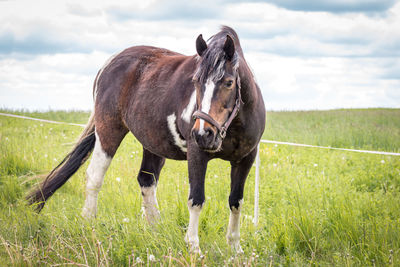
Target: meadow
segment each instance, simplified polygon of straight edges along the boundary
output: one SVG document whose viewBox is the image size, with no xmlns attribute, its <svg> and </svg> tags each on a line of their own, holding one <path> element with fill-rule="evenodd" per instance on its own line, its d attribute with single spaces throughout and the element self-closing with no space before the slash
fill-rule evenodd
<svg viewBox="0 0 400 267">
<path fill-rule="evenodd" d="M 260 217 L 257 227 L 252 223 L 254 206 L 254 167 L 249 175 L 245 189 L 241 221 L 241 241 L 244 255 L 234 255 L 226 243 L 225 237 L 229 215 L 228 200 L 230 180 L 229 163 L 216 159 L 209 163 L 206 180 L 206 203 L 201 213 L 199 233 L 203 256 L 189 254 L 183 238 L 188 224 L 187 198 L 188 194 L 188 174 L 186 162 L 167 160 L 160 177 L 157 193 L 161 214 L 160 223 L 150 227 L 142 217 L 140 189 L 136 179 L 141 160 L 141 146 L 131 134 L 125 138 L 110 167 L 99 195 L 98 215 L 95 221 L 86 221 L 80 215 L 84 200 L 85 171 L 87 162 L 49 201 L 39 215 L 26 205 L 24 198 L 28 190 L 56 166 L 69 151 L 82 130 L 80 126 L 60 125 L 0 116 L 0 266 L 67 266 L 328 266 L 400 266 L 400 157 L 267 144 L 260 144 L 261 165 L 260 172 Z M 264 139 L 303 143 L 335 147 L 400 152 L 400 109 L 395 109 L 344 110 L 283 112 L 268 112 Z M 39 118 L 85 124 L 90 112 L 74 111 L 29 112 L 22 110 L 0 110 L 0 112 L 19 114 Z"/>
</svg>

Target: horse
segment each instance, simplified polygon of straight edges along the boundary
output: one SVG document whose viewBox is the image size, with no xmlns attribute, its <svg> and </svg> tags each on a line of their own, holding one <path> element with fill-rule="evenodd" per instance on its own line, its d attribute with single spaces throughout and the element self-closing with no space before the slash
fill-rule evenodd
<svg viewBox="0 0 400 267">
<path fill-rule="evenodd" d="M 243 253 L 240 243 L 240 214 L 243 203 L 243 192 L 246 179 L 256 156 L 258 143 L 264 131 L 265 123 L 265 108 L 261 92 L 252 72 L 244 57 L 237 33 L 229 26 L 222 26 L 220 32 L 214 35 L 206 42 L 200 33 L 196 40 L 196 55 L 187 56 L 165 49 L 148 46 L 134 46 L 112 56 L 98 72 L 93 87 L 94 109 L 84 130 L 73 149 L 27 197 L 30 203 L 40 212 L 46 202 L 79 168 L 92 154 L 86 174 L 86 197 L 81 216 L 90 219 L 96 216 L 98 194 L 103 182 L 105 174 L 117 149 L 127 133 L 131 132 L 143 146 L 143 156 L 139 173 L 137 177 L 143 198 L 142 205 L 146 219 L 151 224 L 156 223 L 160 216 L 156 195 L 156 190 L 160 173 L 166 158 L 176 160 L 187 160 L 188 167 L 190 191 L 188 199 L 189 221 L 185 239 L 191 253 L 201 253 L 198 234 L 199 216 L 205 201 L 204 187 L 207 164 L 211 159 L 218 158 L 231 162 L 231 182 L 229 200 L 230 215 L 226 239 L 234 252 Z"/>
</svg>

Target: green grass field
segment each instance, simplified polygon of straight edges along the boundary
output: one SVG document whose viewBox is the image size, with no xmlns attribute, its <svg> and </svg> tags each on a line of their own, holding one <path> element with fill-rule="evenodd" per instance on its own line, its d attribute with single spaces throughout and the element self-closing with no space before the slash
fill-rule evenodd
<svg viewBox="0 0 400 267">
<path fill-rule="evenodd" d="M 234 256 L 224 240 L 229 216 L 228 200 L 229 188 L 229 163 L 219 160 L 211 161 L 207 172 L 206 187 L 206 202 L 200 218 L 200 245 L 205 256 L 199 257 L 188 253 L 183 237 L 188 223 L 187 198 L 188 194 L 187 163 L 167 160 L 162 172 L 157 193 L 162 218 L 159 224 L 151 228 L 141 214 L 141 196 L 136 177 L 141 161 L 141 146 L 131 134 L 125 138 L 112 163 L 99 196 L 99 208 L 96 220 L 89 222 L 80 217 L 80 212 L 83 205 L 86 163 L 47 203 L 42 213 L 37 214 L 23 201 L 27 190 L 59 163 L 70 149 L 82 130 L 79 126 L 58 125 L 0 116 L 0 266 L 40 266 L 44 265 L 105 266 L 300 266 L 400 266 L 400 157 L 268 144 L 261 144 L 260 217 L 258 227 L 252 224 L 254 204 L 254 168 L 247 179 L 241 222 L 241 243 L 245 253 L 239 256 Z M 276 140 L 337 147 L 400 152 L 400 109 L 367 109 L 297 112 L 268 112 L 267 127 L 263 138 Z M 35 112 L 0 110 L 40 118 L 85 124 L 89 116 L 89 112 Z"/>
</svg>

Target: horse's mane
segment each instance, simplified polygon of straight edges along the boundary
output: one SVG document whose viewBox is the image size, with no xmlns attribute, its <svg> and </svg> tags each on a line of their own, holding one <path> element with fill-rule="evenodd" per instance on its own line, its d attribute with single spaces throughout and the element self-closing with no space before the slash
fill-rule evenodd
<svg viewBox="0 0 400 267">
<path fill-rule="evenodd" d="M 235 71 L 239 68 L 239 57 L 243 57 L 243 55 L 238 36 L 236 32 L 231 28 L 227 26 L 222 26 L 220 32 L 212 36 L 208 41 L 208 47 L 204 54 L 199 58 L 199 63 L 196 71 L 194 75 L 193 80 L 203 83 L 210 79 L 215 82 L 219 80 L 224 76 L 225 72 L 226 55 L 223 49 L 224 44 L 226 40 L 226 36 L 229 35 L 233 39 L 235 46 L 235 52 L 233 57 L 231 61 L 233 67 Z"/>
</svg>

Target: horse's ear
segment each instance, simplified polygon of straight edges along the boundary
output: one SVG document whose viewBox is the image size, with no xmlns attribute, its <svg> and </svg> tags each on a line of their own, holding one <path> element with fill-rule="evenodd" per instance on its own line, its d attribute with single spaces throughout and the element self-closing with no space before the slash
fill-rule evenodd
<svg viewBox="0 0 400 267">
<path fill-rule="evenodd" d="M 223 49 L 226 54 L 228 60 L 232 60 L 233 57 L 235 52 L 235 47 L 233 39 L 229 36 L 231 35 L 227 35 L 225 43 Z"/>
<path fill-rule="evenodd" d="M 199 56 L 203 56 L 202 55 L 207 48 L 207 45 L 202 36 L 202 34 L 201 34 L 197 37 L 196 42 L 196 49 Z"/>
</svg>

